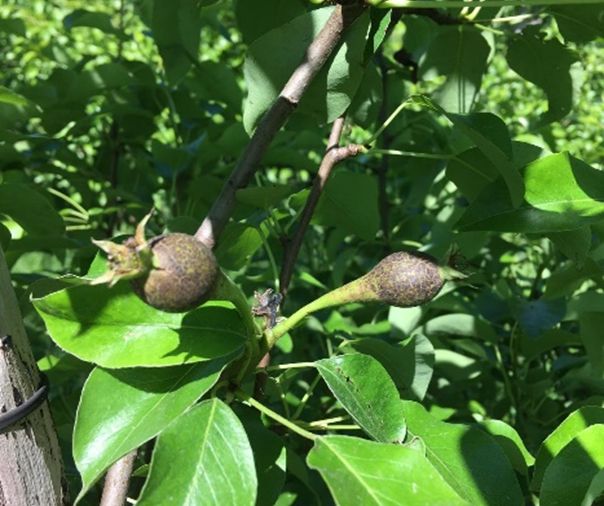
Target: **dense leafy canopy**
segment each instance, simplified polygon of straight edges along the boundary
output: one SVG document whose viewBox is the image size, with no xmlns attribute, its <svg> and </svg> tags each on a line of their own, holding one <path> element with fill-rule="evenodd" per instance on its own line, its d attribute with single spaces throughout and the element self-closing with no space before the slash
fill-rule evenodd
<svg viewBox="0 0 604 506">
<path fill-rule="evenodd" d="M 103 474 L 121 455 L 140 448 L 129 495 L 144 504 L 373 505 L 595 505 L 604 490 L 604 298 L 602 278 L 604 261 L 604 80 L 600 71 L 604 37 L 604 6 L 595 2 L 485 1 L 471 5 L 391 1 L 362 9 L 265 153 L 248 188 L 239 190 L 233 215 L 213 252 L 252 306 L 267 288 L 288 291 L 279 313 L 285 318 L 328 291 L 364 274 L 390 251 L 421 249 L 443 259 L 451 255 L 470 278 L 448 286 L 428 305 L 404 309 L 354 303 L 317 312 L 275 341 L 269 368 L 253 376 L 256 337 L 235 305 L 216 300 L 185 314 L 165 314 L 144 305 L 123 282 L 112 288 L 86 284 L 104 270 L 104 261 L 90 240 L 129 236 L 143 216 L 155 207 L 150 230 L 195 233 L 261 122 L 302 60 L 308 47 L 340 5 L 302 0 L 155 0 L 99 3 L 10 0 L 0 5 L 0 235 L 34 351 L 52 386 L 51 405 L 60 437 L 72 495 L 81 505 L 98 504 Z M 287 246 L 296 234 L 334 124 L 342 116 L 346 123 L 338 143 L 358 147 L 333 169 L 310 220 L 289 286 L 278 286 Z"/>
</svg>

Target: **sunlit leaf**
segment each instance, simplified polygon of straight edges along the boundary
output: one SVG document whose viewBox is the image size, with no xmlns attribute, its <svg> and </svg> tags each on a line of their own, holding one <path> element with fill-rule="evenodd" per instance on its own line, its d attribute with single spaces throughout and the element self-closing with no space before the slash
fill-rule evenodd
<svg viewBox="0 0 604 506">
<path fill-rule="evenodd" d="M 148 479 L 136 504 L 140 506 L 164 506 L 168 504 L 181 504 L 222 506 L 227 505 L 254 506 L 256 502 L 257 479 L 253 453 L 243 426 L 230 408 L 217 398 L 204 402 L 182 415 L 159 436 L 154 450 Z"/>
</svg>

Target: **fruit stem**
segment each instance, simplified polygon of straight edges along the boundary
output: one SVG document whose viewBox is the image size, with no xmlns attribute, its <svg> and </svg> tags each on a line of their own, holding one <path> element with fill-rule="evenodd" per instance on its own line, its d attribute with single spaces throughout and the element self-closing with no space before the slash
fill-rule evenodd
<svg viewBox="0 0 604 506">
<path fill-rule="evenodd" d="M 367 293 L 367 285 L 364 276 L 353 281 L 325 294 L 299 309 L 288 318 L 265 332 L 267 351 L 274 345 L 276 341 L 300 323 L 300 321 L 312 313 L 327 308 L 353 302 L 367 302 L 375 299 L 372 293 Z"/>
</svg>

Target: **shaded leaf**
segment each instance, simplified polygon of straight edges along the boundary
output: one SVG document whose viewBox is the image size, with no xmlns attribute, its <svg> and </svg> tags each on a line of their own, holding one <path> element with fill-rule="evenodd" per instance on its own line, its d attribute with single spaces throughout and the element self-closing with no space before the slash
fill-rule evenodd
<svg viewBox="0 0 604 506">
<path fill-rule="evenodd" d="M 384 367 L 375 359 L 369 355 L 357 354 L 351 354 L 320 360 L 315 363 L 317 369 L 337 399 L 357 423 L 373 438 L 379 441 L 386 442 L 403 441 L 406 429 L 398 392 L 395 386 Z"/>
<path fill-rule="evenodd" d="M 366 240 L 373 239 L 379 228 L 379 215 L 377 206 L 378 198 L 378 190 L 375 178 L 367 174 L 337 171 L 328 181 L 312 219 L 312 223 L 319 225 L 340 227 L 345 233 L 356 235 Z"/>
<path fill-rule="evenodd" d="M 549 108 L 542 118 L 543 122 L 551 122 L 561 119 L 569 113 L 576 98 L 580 92 L 581 77 L 575 68 L 579 61 L 579 57 L 575 52 L 564 46 L 556 39 L 543 40 L 538 29 L 531 30 L 529 29 L 516 37 L 508 44 L 507 60 L 511 68 L 526 80 L 530 81 L 542 89 L 547 94 Z"/>
<path fill-rule="evenodd" d="M 513 313 L 524 332 L 531 338 L 536 338 L 559 323 L 566 314 L 566 301 L 562 298 L 557 299 L 548 299 L 526 300 L 517 301 L 513 309 Z"/>
<path fill-rule="evenodd" d="M 588 357 L 592 373 L 594 377 L 600 378 L 604 377 L 604 340 L 602 337 L 602 330 L 604 327 L 604 312 L 584 312 L 579 315 L 580 331 L 580 335 Z"/>
<path fill-rule="evenodd" d="M 519 473 L 525 476 L 528 476 L 528 468 L 533 466 L 535 459 L 530 453 L 516 430 L 512 427 L 504 422 L 499 420 L 483 420 L 477 426 L 491 435 L 502 448 L 514 469 Z"/>
<path fill-rule="evenodd" d="M 487 434 L 480 430 L 470 426 L 444 423 L 429 415 L 421 405 L 411 401 L 404 401 L 404 411 L 408 424 L 409 436 L 420 438 L 425 445 L 427 458 L 457 493 L 463 498 L 475 506 L 523 506 L 525 502 L 513 469 L 501 447 Z"/>
<path fill-rule="evenodd" d="M 256 502 L 257 480 L 254 458 L 250 444 L 242 424 L 229 407 L 217 398 L 201 403 L 178 418 L 159 436 L 153 454 L 148 478 L 137 502 L 137 506 L 164 506 L 168 504 L 186 504 L 222 506 L 227 505 L 254 506 Z"/>
<path fill-rule="evenodd" d="M 597 406 L 585 406 L 573 412 L 548 436 L 541 446 L 537 455 L 533 478 L 531 484 L 531 490 L 540 490 L 545 473 L 554 458 L 573 439 L 585 429 L 593 425 L 600 424 L 604 424 L 604 408 Z"/>
<path fill-rule="evenodd" d="M 49 200 L 37 191 L 23 185 L 4 183 L 0 185 L 0 213 L 8 215 L 24 229 L 28 233 L 34 235 L 61 235 L 64 231 L 64 224 L 63 219 L 59 214 L 52 206 Z"/>
<path fill-rule="evenodd" d="M 559 232 L 553 232 L 546 235 L 553 242 L 557 249 L 563 253 L 567 257 L 575 262 L 578 268 L 583 267 L 591 247 L 592 239 L 591 226 L 584 226 L 574 230 Z"/>
<path fill-rule="evenodd" d="M 604 36 L 604 7 L 600 5 L 560 5 L 547 8 L 554 16 L 561 34 L 567 40 L 582 43 L 588 42 L 598 37 Z"/>
<path fill-rule="evenodd" d="M 442 478 L 433 466 L 422 453 L 410 447 L 373 442 L 345 436 L 325 436 L 316 440 L 314 446 L 308 455 L 307 462 L 310 467 L 319 471 L 326 482 L 338 506 L 383 506 L 387 505 L 396 506 L 469 506 L 469 503 L 460 498 Z"/>
<path fill-rule="evenodd" d="M 604 424 L 597 424 L 584 429 L 566 445 L 561 450 L 554 458 L 546 470 L 543 479 L 540 496 L 540 506 L 580 506 L 593 480 L 604 467 Z"/>
<path fill-rule="evenodd" d="M 302 61 L 309 45 L 322 28 L 333 11 L 334 7 L 326 7 L 306 13 L 258 38 L 248 49 L 244 69 L 246 84 L 249 90 L 247 102 L 244 111 L 244 125 L 247 132 L 252 132 L 260 119 L 269 108 L 277 97 L 295 69 Z M 364 13 L 344 35 L 343 42 L 330 58 L 308 88 L 296 111 L 314 115 L 322 123 L 330 123 L 348 108 L 363 76 L 364 55 L 365 45 L 370 20 L 369 13 Z M 275 53 L 275 47 L 281 48 Z"/>
<path fill-rule="evenodd" d="M 483 75 L 486 69 L 486 63 L 490 50 L 488 44 L 478 29 L 469 26 L 459 25 L 457 26 L 443 27 L 431 42 L 419 63 L 419 71 L 422 79 L 429 80 L 441 75 L 446 76 L 446 80 L 433 97 L 446 111 L 454 113 L 465 113 L 471 110 L 482 80 Z"/>
</svg>

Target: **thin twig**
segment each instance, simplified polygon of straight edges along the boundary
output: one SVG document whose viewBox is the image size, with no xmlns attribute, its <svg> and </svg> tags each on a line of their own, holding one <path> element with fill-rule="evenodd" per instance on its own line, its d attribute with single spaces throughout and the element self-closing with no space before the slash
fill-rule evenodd
<svg viewBox="0 0 604 506">
<path fill-rule="evenodd" d="M 342 147 L 338 147 L 343 124 L 343 118 L 338 118 L 333 126 L 329 141 L 329 146 L 323 159 L 302 213 L 293 238 L 285 243 L 285 247 L 280 278 L 280 287 L 281 293 L 285 298 L 294 269 L 295 264 L 305 235 L 321 195 L 332 171 L 336 164 L 350 157 L 365 151 L 364 146 L 352 144 Z"/>
<path fill-rule="evenodd" d="M 236 204 L 236 191 L 247 186 L 263 156 L 276 134 L 294 111 L 311 82 L 340 42 L 344 33 L 364 11 L 366 7 L 362 2 L 344 6 L 338 5 L 318 35 L 310 45 L 302 62 L 296 69 L 275 101 L 260 122 L 238 163 L 195 235 L 201 241 L 213 249 L 229 220 Z"/>
<path fill-rule="evenodd" d="M 124 506 L 126 499 L 133 468 L 137 454 L 137 450 L 133 450 L 114 463 L 109 469 L 106 476 L 104 486 L 102 497 L 99 506 Z"/>
</svg>

